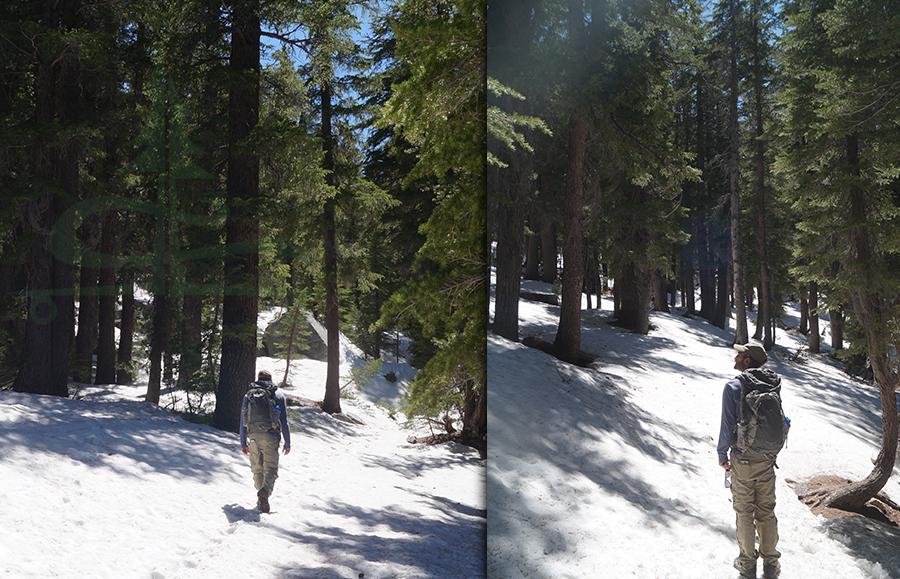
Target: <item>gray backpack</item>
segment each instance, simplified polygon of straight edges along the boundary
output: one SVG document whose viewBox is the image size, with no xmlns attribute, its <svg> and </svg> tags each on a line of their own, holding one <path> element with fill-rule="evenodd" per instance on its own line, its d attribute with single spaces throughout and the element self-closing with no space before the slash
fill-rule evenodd
<svg viewBox="0 0 900 579">
<path fill-rule="evenodd" d="M 275 394 L 277 387 L 274 383 L 266 381 L 260 381 L 249 384 L 247 396 L 247 404 L 244 409 L 243 420 L 249 433 L 268 432 L 278 432 L 280 427 L 279 422 L 280 409 L 277 405 Z"/>
<path fill-rule="evenodd" d="M 741 395 L 740 415 L 733 446 L 743 454 L 776 456 L 784 446 L 789 425 L 782 408 L 780 379 L 771 371 L 758 369 L 749 371 L 740 377 L 742 394 Z"/>
</svg>

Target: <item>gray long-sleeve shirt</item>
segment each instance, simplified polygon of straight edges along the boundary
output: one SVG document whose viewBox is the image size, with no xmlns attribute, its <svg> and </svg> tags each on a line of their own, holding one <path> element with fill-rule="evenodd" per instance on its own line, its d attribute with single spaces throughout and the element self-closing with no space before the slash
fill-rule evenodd
<svg viewBox="0 0 900 579">
<path fill-rule="evenodd" d="M 719 463 L 725 463 L 728 459 L 728 452 L 731 445 L 732 437 L 740 413 L 741 393 L 741 385 L 740 380 L 736 377 L 726 383 L 723 391 L 722 400 L 722 406 L 720 430 L 717 450 Z"/>
</svg>

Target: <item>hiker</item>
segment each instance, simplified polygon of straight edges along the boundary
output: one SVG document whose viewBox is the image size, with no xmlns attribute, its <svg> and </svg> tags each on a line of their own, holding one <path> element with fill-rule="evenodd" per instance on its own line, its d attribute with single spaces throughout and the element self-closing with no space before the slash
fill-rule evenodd
<svg viewBox="0 0 900 579">
<path fill-rule="evenodd" d="M 761 367 L 768 361 L 764 346 L 751 340 L 748 344 L 736 344 L 735 369 L 741 371 L 740 375 L 728 381 L 724 387 L 719 440 L 717 448 L 719 465 L 731 474 L 731 487 L 733 507 L 736 514 L 736 538 L 740 553 L 734 563 L 740 578 L 756 579 L 757 558 L 763 558 L 764 579 L 775 579 L 780 575 L 779 553 L 776 548 L 778 540 L 777 520 L 774 511 L 776 502 L 775 489 L 775 465 L 776 455 L 784 441 L 774 444 L 778 449 L 769 448 L 763 453 L 752 446 L 739 450 L 737 427 L 741 421 L 744 391 L 756 389 L 778 393 L 778 412 L 782 412 L 780 404 L 780 377 L 770 369 Z M 757 533 L 759 537 L 759 550 L 755 549 Z"/>
<path fill-rule="evenodd" d="M 284 394 L 277 389 L 269 372 L 261 370 L 256 381 L 250 385 L 242 403 L 240 431 L 241 450 L 245 455 L 249 455 L 258 501 L 257 505 L 260 511 L 266 513 L 270 511 L 269 498 L 272 494 L 274 483 L 278 475 L 278 452 L 282 432 L 284 436 L 284 455 L 289 454 L 291 446 L 289 425 L 287 421 L 286 402 Z"/>
</svg>

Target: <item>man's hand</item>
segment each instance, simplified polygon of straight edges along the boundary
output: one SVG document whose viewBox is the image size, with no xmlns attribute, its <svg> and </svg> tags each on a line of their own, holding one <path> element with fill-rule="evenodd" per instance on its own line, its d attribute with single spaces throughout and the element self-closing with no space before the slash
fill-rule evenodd
<svg viewBox="0 0 900 579">
<path fill-rule="evenodd" d="M 719 467 L 720 465 L 723 469 L 727 470 L 731 468 L 730 461 L 726 461 L 723 463 L 719 463 Z"/>
<path fill-rule="evenodd" d="M 241 451 L 242 451 L 243 454 L 248 455 L 249 455 L 249 447 L 242 447 Z"/>
<path fill-rule="evenodd" d="M 285 447 L 283 450 L 283 454 L 285 455 L 289 454 L 291 449 L 289 447 Z"/>
</svg>

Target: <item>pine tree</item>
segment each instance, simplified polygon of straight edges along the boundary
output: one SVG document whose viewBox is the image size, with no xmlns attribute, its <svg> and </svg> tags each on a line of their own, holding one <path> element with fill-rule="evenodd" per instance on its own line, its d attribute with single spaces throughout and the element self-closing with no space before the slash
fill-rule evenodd
<svg viewBox="0 0 900 579">
<path fill-rule="evenodd" d="M 225 260 L 225 278 L 229 284 L 223 300 L 222 359 L 216 399 L 215 421 L 217 428 L 237 432 L 242 401 L 248 384 L 255 380 L 256 342 L 259 282 L 259 218 L 257 212 L 259 192 L 259 157 L 248 142 L 259 120 L 260 96 L 259 83 L 260 61 L 260 9 L 258 0 L 233 2 L 231 13 L 230 71 L 232 75 L 229 96 L 228 166 L 226 184 L 229 213 L 225 228 L 228 253 Z"/>
<path fill-rule="evenodd" d="M 530 56 L 536 30 L 534 2 L 507 1 L 490 3 L 488 13 L 488 50 L 491 55 L 488 85 L 493 102 L 488 110 L 488 141 L 490 225 L 492 233 L 496 236 L 496 255 L 494 259 L 496 275 L 493 333 L 514 341 L 518 341 L 518 308 L 521 271 L 521 258 L 524 248 L 525 217 L 529 200 L 534 190 L 533 173 L 534 157 L 532 148 L 527 141 L 531 129 L 543 125 L 527 115 L 530 100 L 525 95 L 535 90 L 534 61 Z M 537 260 L 530 254 L 536 270 Z"/>
<path fill-rule="evenodd" d="M 757 217 L 755 232 L 759 279 L 759 307 L 754 338 L 762 341 L 764 348 L 771 349 L 774 343 L 772 327 L 773 292 L 776 288 L 770 275 L 769 252 L 769 187 L 768 179 L 769 167 L 767 156 L 767 125 L 771 123 L 770 109 L 774 82 L 772 67 L 771 29 L 774 25 L 772 17 L 774 9 L 770 1 L 753 0 L 748 7 L 750 38 L 748 43 L 750 55 L 750 82 L 753 98 L 754 143 L 752 156 L 754 168 L 751 190 L 755 192 L 755 208 Z"/>
<path fill-rule="evenodd" d="M 791 176 L 801 221 L 798 226 L 806 236 L 797 253 L 803 264 L 796 269 L 803 279 L 828 285 L 832 291 L 825 297 L 826 307 L 837 307 L 845 301 L 853 305 L 849 313 L 862 332 L 851 340 L 852 349 L 866 353 L 872 366 L 881 396 L 883 436 L 873 471 L 864 480 L 834 489 L 823 489 L 807 500 L 835 508 L 858 510 L 880 490 L 893 472 L 898 440 L 897 391 L 897 321 L 900 317 L 900 285 L 898 252 L 900 237 L 896 156 L 900 143 L 893 128 L 900 119 L 900 107 L 896 101 L 897 70 L 900 41 L 894 32 L 900 24 L 900 14 L 881 4 L 809 0 L 790 4 L 786 45 L 789 77 L 794 78 L 785 95 L 790 120 L 786 130 L 793 138 L 793 151 L 783 160 L 782 170 Z"/>
<path fill-rule="evenodd" d="M 740 204 L 740 152 L 739 127 L 740 123 L 738 105 L 740 97 L 740 80 L 738 66 L 739 51 L 738 26 L 739 17 L 737 0 L 728 0 L 726 16 L 726 48 L 729 108 L 728 119 L 728 132 L 729 140 L 727 165 L 730 200 L 730 223 L 732 258 L 734 303 L 736 308 L 735 333 L 734 343 L 746 344 L 749 337 L 747 326 L 746 303 L 744 281 L 743 250 L 741 245 L 740 226 L 741 217 Z"/>
<path fill-rule="evenodd" d="M 396 57 L 413 73 L 406 81 L 399 83 L 385 107 L 381 124 L 390 126 L 415 146 L 417 162 L 408 180 L 429 176 L 437 180 L 435 187 L 439 205 L 421 228 L 427 239 L 416 257 L 419 276 L 393 295 L 383 309 L 381 325 L 421 326 L 424 334 L 442 346 L 415 377 L 403 406 L 408 416 L 435 416 L 453 412 L 462 415 L 462 437 L 470 444 L 484 446 L 487 430 L 485 375 L 486 296 L 485 223 L 486 95 L 485 84 L 485 2 L 478 0 L 409 0 L 399 3 L 390 18 L 397 41 Z M 416 41 L 428 37 L 428 44 Z"/>
<path fill-rule="evenodd" d="M 8 6 L 11 27 L 2 35 L 5 48 L 28 55 L 29 59 L 15 57 L 12 67 L 32 83 L 28 93 L 19 93 L 10 104 L 19 107 L 20 119 L 9 118 L 18 129 L 12 136 L 25 138 L 18 144 L 30 152 L 30 158 L 17 156 L 19 181 L 13 200 L 17 202 L 22 237 L 29 239 L 26 295 L 28 302 L 20 366 L 13 385 L 17 391 L 62 396 L 68 396 L 69 352 L 74 326 L 75 244 L 74 216 L 70 209 L 80 198 L 81 177 L 79 171 L 87 143 L 81 125 L 87 121 L 82 101 L 82 75 L 90 76 L 90 66 L 99 63 L 98 56 L 109 46 L 89 32 L 104 13 L 102 8 L 87 6 L 77 0 L 67 0 L 35 12 L 33 2 L 16 2 Z M 10 89 L 24 88 L 16 81 Z"/>
<path fill-rule="evenodd" d="M 151 175 L 156 179 L 156 195 L 152 211 L 154 230 L 150 269 L 150 282 L 153 299 L 153 314 L 150 345 L 150 371 L 146 399 L 158 404 L 161 387 L 163 353 L 170 351 L 170 337 L 173 332 L 176 307 L 174 286 L 179 275 L 177 268 L 181 266 L 176 258 L 181 248 L 177 180 L 211 177 L 191 161 L 190 155 L 197 152 L 186 133 L 182 106 L 172 79 L 168 77 L 165 63 L 158 63 L 153 81 L 147 86 L 152 106 L 146 127 L 132 144 L 142 149 L 133 166 L 134 171 Z M 114 252 L 101 252 L 101 260 L 105 260 L 108 269 L 112 269 Z M 105 380 L 114 381 L 113 367 L 107 359 Z"/>
</svg>

